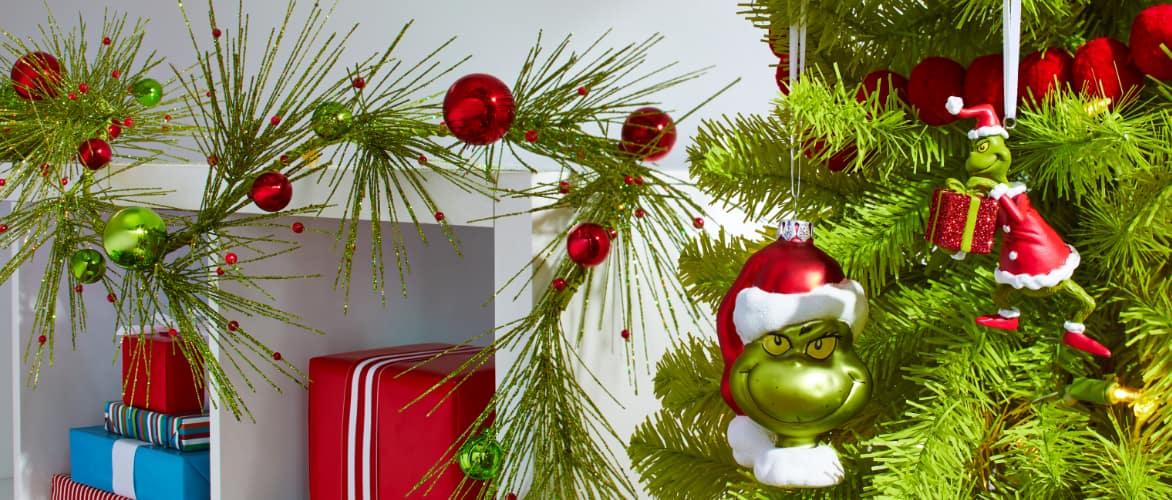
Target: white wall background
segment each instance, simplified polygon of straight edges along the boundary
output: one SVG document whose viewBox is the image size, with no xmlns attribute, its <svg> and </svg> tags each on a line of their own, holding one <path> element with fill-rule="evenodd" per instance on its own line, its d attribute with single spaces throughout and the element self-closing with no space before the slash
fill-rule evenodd
<svg viewBox="0 0 1172 500">
<path fill-rule="evenodd" d="M 349 65 L 383 49 L 408 19 L 416 22 L 397 52 L 406 61 L 415 61 L 454 35 L 459 37 L 440 59 L 451 63 L 469 54 L 474 57 L 456 73 L 488 72 L 511 83 L 540 29 L 549 47 L 571 32 L 580 49 L 608 29 L 614 29 L 605 45 L 616 47 L 643 40 L 656 32 L 667 38 L 651 52 L 647 68 L 678 62 L 679 72 L 715 65 L 707 76 L 655 96 L 677 117 L 738 76 L 743 81 L 682 124 L 676 150 L 659 164 L 669 170 L 685 169 L 685 149 L 701 118 L 728 114 L 765 112 L 776 92 L 771 65 L 776 62 L 758 31 L 737 15 L 738 6 L 732 1 L 612 0 L 584 1 L 501 0 L 490 2 L 467 0 L 341 0 L 328 26 L 339 31 L 356 22 L 361 24 L 342 62 Z M 408 314 L 420 305 L 443 296 L 462 269 L 485 261 L 465 257 L 462 261 L 444 249 L 441 237 L 426 251 L 415 245 L 410 254 L 416 264 L 408 301 L 393 300 L 390 310 L 381 309 L 356 278 L 354 296 L 359 303 L 342 319 L 337 297 L 317 300 L 331 291 L 327 283 L 276 284 L 273 293 L 296 308 L 306 308 L 312 326 L 334 331 L 331 339 L 302 339 L 282 350 L 286 357 L 302 365 L 310 355 L 347 349 L 354 335 L 369 343 L 399 344 L 425 340 L 435 329 L 460 330 L 459 326 L 428 327 L 420 316 L 406 321 L 420 328 L 412 333 L 370 331 L 395 314 Z M 193 60 L 185 26 L 174 1 L 140 0 L 93 2 L 85 0 L 47 0 L 62 25 L 74 26 L 79 15 L 87 21 L 91 44 L 97 45 L 104 10 L 150 18 L 146 46 L 177 66 L 185 66 Z M 629 388 L 623 346 L 616 333 L 621 327 L 586 342 L 582 355 L 601 377 L 603 385 L 619 400 L 611 403 L 601 388 L 593 391 L 621 437 L 629 436 L 636 425 L 658 406 L 651 392 L 650 371 L 639 372 L 639 394 Z M 329 242 L 318 240 L 296 257 L 266 264 L 266 271 L 295 273 L 310 269 L 329 274 L 338 258 Z M 0 27 L 21 37 L 34 36 L 47 15 L 38 3 L 7 10 Z M 245 1 L 256 39 L 279 19 L 285 8 L 282 0 Z M 653 364 L 679 332 L 657 331 L 635 332 L 649 339 L 648 356 Z M 487 251 L 493 243 L 477 230 L 464 229 L 459 233 L 467 245 Z M 217 2 L 221 28 L 233 29 L 235 2 Z M 254 396 L 261 403 L 279 397 L 304 400 L 304 393 L 288 386 L 284 397 L 262 389 Z M 290 478 L 256 476 L 257 491 L 269 491 Z M 203 23 L 206 4 L 198 0 L 185 2 L 194 23 Z M 6 379 L 24 368 L 6 369 L 0 371 L 0 401 L 12 400 L 4 391 L 13 384 Z M 4 498 L 3 477 L 11 473 L 10 454 L 0 452 L 0 499 Z M 0 415 L 0 450 L 11 449 L 9 425 Z M 304 441 L 295 427 L 261 431 Z M 718 221 L 738 232 L 747 231 L 736 219 L 718 215 Z M 225 436 L 248 432 L 250 424 L 227 424 Z M 281 497 L 258 494 L 252 498 L 297 499 L 295 483 Z M 0 359 L 11 359 L 11 342 L 0 342 Z M 240 471 L 226 471 L 234 481 L 245 480 Z M 93 341 L 107 346 L 109 337 L 95 334 Z M 482 325 L 485 319 L 473 314 L 468 323 Z M 239 457 L 240 462 L 263 460 L 263 456 Z M 611 443 L 624 461 L 621 443 Z M 479 294 L 487 287 L 482 284 L 469 288 Z M 706 326 L 688 328 L 703 334 Z M 432 90 L 443 92 L 446 81 Z M 30 283 L 25 293 L 33 293 L 35 286 Z M 714 231 L 717 225 L 710 223 L 705 230 Z M 515 268 L 495 272 L 513 274 Z M 447 340 L 458 340 L 462 335 L 454 334 Z M 160 67 L 158 78 L 168 76 Z M 97 356 L 105 364 L 111 357 Z M 258 414 L 262 428 L 266 418 Z M 302 10 L 312 1 L 304 0 Z"/>
</svg>

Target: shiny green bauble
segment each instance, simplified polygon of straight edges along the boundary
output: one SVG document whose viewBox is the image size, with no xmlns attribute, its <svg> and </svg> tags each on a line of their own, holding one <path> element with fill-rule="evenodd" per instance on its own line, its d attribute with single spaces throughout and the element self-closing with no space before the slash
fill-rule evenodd
<svg viewBox="0 0 1172 500">
<path fill-rule="evenodd" d="M 746 346 L 729 371 L 729 388 L 735 402 L 747 417 L 778 435 L 780 446 L 814 446 L 818 435 L 840 426 L 861 411 L 869 399 L 871 390 L 871 379 L 863 363 L 854 352 L 850 328 L 839 320 L 816 320 L 764 334 Z"/>
<path fill-rule="evenodd" d="M 163 94 L 163 87 L 157 80 L 150 78 L 145 78 L 134 83 L 131 88 L 132 93 L 138 102 L 145 106 L 153 106 L 157 104 L 162 100 Z"/>
<path fill-rule="evenodd" d="M 326 102 L 319 105 L 315 110 L 311 118 L 311 126 L 317 135 L 328 140 L 340 138 L 349 130 L 353 123 L 353 116 L 349 108 L 339 102 Z"/>
<path fill-rule="evenodd" d="M 70 270 L 73 277 L 82 283 L 90 284 L 99 281 L 104 275 L 106 267 L 105 260 L 101 253 L 96 250 L 87 248 L 79 250 L 72 255 L 70 259 Z"/>
<path fill-rule="evenodd" d="M 140 207 L 128 207 L 117 212 L 108 220 L 103 234 L 103 245 L 107 255 L 113 263 L 124 268 L 134 270 L 144 270 L 150 268 L 162 255 L 165 249 L 167 237 L 166 224 L 160 216 L 148 208 Z"/>
<path fill-rule="evenodd" d="M 457 461 L 462 471 L 471 479 L 483 481 L 495 478 L 499 472 L 503 463 L 504 453 L 501 447 L 490 434 L 480 434 L 469 439 L 460 449 L 457 454 Z"/>
</svg>

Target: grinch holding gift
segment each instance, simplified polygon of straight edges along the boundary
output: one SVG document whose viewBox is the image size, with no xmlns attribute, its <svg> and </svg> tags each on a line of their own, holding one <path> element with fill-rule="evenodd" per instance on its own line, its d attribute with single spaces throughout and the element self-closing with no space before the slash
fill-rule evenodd
<svg viewBox="0 0 1172 500">
<path fill-rule="evenodd" d="M 1071 347 L 1098 356 L 1110 357 L 1110 351 L 1086 334 L 1084 321 L 1094 310 L 1096 301 L 1071 278 L 1080 261 L 1079 253 L 1064 241 L 1033 207 L 1024 184 L 1019 182 L 1010 183 L 1006 177 L 1011 164 L 1011 156 L 1005 141 L 1009 134 L 1001 124 L 992 106 L 985 104 L 965 108 L 961 97 L 949 97 L 946 107 L 950 113 L 965 118 L 974 118 L 978 121 L 968 135 L 974 142 L 965 166 L 970 179 L 965 183 L 949 178 L 948 185 L 950 190 L 962 193 L 980 193 L 996 203 L 995 230 L 988 232 L 990 241 L 994 231 L 1002 235 L 998 267 L 993 274 L 997 285 L 993 293 L 994 304 L 999 308 L 998 313 L 976 317 L 976 324 L 1014 332 L 1019 326 L 1019 310 L 1013 305 L 1015 296 L 1044 297 L 1062 294 L 1074 299 L 1078 305 L 1076 311 L 1064 324 L 1064 343 Z M 934 199 L 932 222 L 929 228 L 929 239 L 935 242 L 949 233 L 947 224 L 937 223 L 937 213 L 944 213 L 945 209 L 937 206 Z M 959 232 L 972 234 L 971 224 Z"/>
</svg>

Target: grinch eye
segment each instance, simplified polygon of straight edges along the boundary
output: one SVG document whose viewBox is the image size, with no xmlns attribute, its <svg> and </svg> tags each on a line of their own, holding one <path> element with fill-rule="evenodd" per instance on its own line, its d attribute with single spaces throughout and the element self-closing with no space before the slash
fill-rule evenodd
<svg viewBox="0 0 1172 500">
<path fill-rule="evenodd" d="M 818 360 L 823 360 L 829 357 L 835 350 L 837 343 L 837 336 L 828 336 L 820 338 L 808 343 L 806 347 L 806 354 L 812 358 Z"/>
<path fill-rule="evenodd" d="M 791 344 L 789 339 L 779 334 L 772 334 L 765 337 L 762 341 L 763 348 L 770 354 L 777 356 L 785 353 L 791 349 Z"/>
<path fill-rule="evenodd" d="M 978 152 L 982 153 L 987 152 L 990 147 L 990 146 L 989 142 L 985 141 L 983 141 L 978 144 L 977 148 Z"/>
</svg>

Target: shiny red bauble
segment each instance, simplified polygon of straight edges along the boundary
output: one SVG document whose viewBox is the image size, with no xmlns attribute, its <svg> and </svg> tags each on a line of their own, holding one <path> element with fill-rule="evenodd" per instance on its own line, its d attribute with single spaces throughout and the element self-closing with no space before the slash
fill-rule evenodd
<svg viewBox="0 0 1172 500">
<path fill-rule="evenodd" d="M 673 121 L 668 114 L 655 107 L 643 107 L 630 114 L 624 123 L 621 133 L 622 138 L 621 149 L 625 152 L 636 155 L 643 161 L 657 161 L 667 156 L 676 141 L 677 133 Z"/>
<path fill-rule="evenodd" d="M 459 79 L 448 89 L 443 106 L 444 122 L 453 135 L 465 143 L 473 145 L 486 145 L 498 140 L 506 134 L 515 119 L 515 102 L 510 90 L 502 81 L 490 75 L 477 73 L 465 76 Z"/>
<path fill-rule="evenodd" d="M 112 148 L 106 141 L 96 138 L 92 138 L 83 142 L 78 148 L 78 160 L 90 170 L 97 170 L 107 165 L 112 160 Z"/>
<path fill-rule="evenodd" d="M 948 112 L 945 106 L 949 96 L 963 96 L 965 77 L 965 68 L 955 61 L 942 57 L 929 57 L 924 59 L 914 67 L 909 77 L 908 86 L 909 101 L 917 110 L 917 115 L 920 120 L 929 125 L 938 126 L 951 123 L 958 118 Z"/>
<path fill-rule="evenodd" d="M 997 116 L 1002 116 L 1004 111 L 1004 71 L 1001 53 L 981 56 L 973 60 L 965 72 L 965 80 L 963 98 L 966 106 L 972 106 L 982 104 L 991 104 Z"/>
<path fill-rule="evenodd" d="M 61 71 L 59 62 L 54 56 L 43 52 L 33 52 L 22 56 L 15 63 L 11 73 L 11 77 L 14 90 L 22 97 L 28 100 L 39 100 L 56 96 L 56 87 L 61 83 Z"/>
<path fill-rule="evenodd" d="M 602 263 L 608 255 L 611 247 L 610 238 L 606 229 L 598 224 L 590 223 L 581 223 L 569 232 L 567 239 L 567 249 L 570 260 L 584 267 L 593 267 Z"/>
<path fill-rule="evenodd" d="M 1145 73 L 1161 80 L 1167 80 L 1172 79 L 1172 59 L 1167 56 L 1161 46 L 1172 48 L 1172 4 L 1160 4 L 1143 10 L 1137 16 L 1132 25 L 1129 42 L 1131 54 L 1136 66 Z"/>
<path fill-rule="evenodd" d="M 250 199 L 261 209 L 270 212 L 276 212 L 282 210 L 290 203 L 292 196 L 292 186 L 287 177 L 279 172 L 270 171 L 260 175 L 254 180 L 249 193 Z"/>
<path fill-rule="evenodd" d="M 1049 48 L 1025 56 L 1020 65 L 1018 87 L 1019 104 L 1029 105 L 1039 102 L 1043 102 L 1054 92 L 1060 92 L 1067 89 L 1071 81 L 1073 62 L 1073 57 L 1063 49 L 1055 48 Z"/>
<path fill-rule="evenodd" d="M 1091 40 L 1079 48 L 1075 56 L 1072 71 L 1072 81 L 1076 90 L 1090 96 L 1111 99 L 1112 107 L 1118 104 L 1124 96 L 1134 97 L 1142 87 L 1144 82 L 1143 72 L 1134 64 L 1128 47 L 1120 41 L 1110 38 L 1104 37 Z"/>
</svg>

